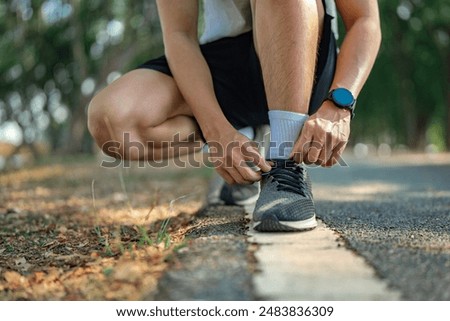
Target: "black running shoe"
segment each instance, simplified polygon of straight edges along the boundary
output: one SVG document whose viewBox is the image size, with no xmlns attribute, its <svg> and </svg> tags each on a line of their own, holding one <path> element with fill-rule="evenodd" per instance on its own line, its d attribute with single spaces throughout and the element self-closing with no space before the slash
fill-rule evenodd
<svg viewBox="0 0 450 321">
<path fill-rule="evenodd" d="M 259 182 L 255 183 L 251 185 L 232 185 L 228 184 L 217 174 L 211 181 L 209 185 L 209 189 L 207 197 L 207 201 L 208 205 L 233 205 L 240 206 L 244 207 L 245 211 L 250 214 L 252 213 L 255 207 L 256 202 L 258 198 L 260 190 L 260 186 Z"/>
<path fill-rule="evenodd" d="M 314 205 L 311 188 L 311 184 L 309 176 L 304 165 L 298 164 L 291 160 L 272 160 L 274 166 L 270 172 L 264 173 L 261 183 L 261 191 L 253 215 L 253 225 L 255 230 L 261 232 L 289 232 L 309 230 L 315 228 L 317 224 Z"/>
</svg>

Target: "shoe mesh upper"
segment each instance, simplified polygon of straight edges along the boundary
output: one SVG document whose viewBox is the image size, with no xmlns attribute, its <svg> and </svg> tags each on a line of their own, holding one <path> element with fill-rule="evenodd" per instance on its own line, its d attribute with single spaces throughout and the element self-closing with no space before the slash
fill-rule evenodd
<svg viewBox="0 0 450 321">
<path fill-rule="evenodd" d="M 315 215 L 315 210 L 312 196 L 310 179 L 305 167 L 302 165 L 296 164 L 290 160 L 272 160 L 276 164 L 271 171 L 263 176 L 261 184 L 261 193 L 256 205 L 253 217 L 254 222 L 259 221 L 265 216 L 270 216 L 275 215 L 281 221 L 301 221 L 309 219 Z"/>
</svg>

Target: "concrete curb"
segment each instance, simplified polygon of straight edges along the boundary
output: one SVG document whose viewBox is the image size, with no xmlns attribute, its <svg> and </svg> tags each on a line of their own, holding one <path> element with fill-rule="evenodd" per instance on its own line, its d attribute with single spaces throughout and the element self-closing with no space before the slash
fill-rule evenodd
<svg viewBox="0 0 450 321">
<path fill-rule="evenodd" d="M 299 233 L 258 233 L 250 228 L 248 233 L 250 242 L 258 245 L 259 249 L 254 253 L 258 262 L 257 268 L 261 271 L 254 276 L 254 285 L 256 297 L 265 300 L 400 300 L 400 294 L 387 288 L 385 283 L 377 278 L 374 270 L 359 256 L 352 251 L 345 248 L 336 233 L 326 227 L 320 220 L 318 226 L 315 230 Z"/>
</svg>

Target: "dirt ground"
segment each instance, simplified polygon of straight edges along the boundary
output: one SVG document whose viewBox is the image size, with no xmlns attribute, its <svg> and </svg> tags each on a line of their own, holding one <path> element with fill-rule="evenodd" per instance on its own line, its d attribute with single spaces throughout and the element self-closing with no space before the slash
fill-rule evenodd
<svg viewBox="0 0 450 321">
<path fill-rule="evenodd" d="M 203 200 L 211 170 L 207 168 L 195 169 L 182 169 L 172 165 L 164 170 L 147 166 L 141 169 L 135 164 L 130 168 L 121 167 L 112 169 L 101 168 L 99 159 L 82 158 L 78 159 L 51 160 L 39 166 L 0 174 L 0 300 L 137 300 L 151 297 L 155 293 L 158 279 L 172 258 L 174 253 L 184 247 L 189 242 L 184 236 L 189 230 L 193 217 L 203 205 Z"/>
</svg>

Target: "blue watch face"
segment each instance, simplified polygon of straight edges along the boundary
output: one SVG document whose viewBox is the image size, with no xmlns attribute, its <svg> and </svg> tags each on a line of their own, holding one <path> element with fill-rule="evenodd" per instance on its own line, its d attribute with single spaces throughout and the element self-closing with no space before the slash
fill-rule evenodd
<svg viewBox="0 0 450 321">
<path fill-rule="evenodd" d="M 349 90 L 342 88 L 338 88 L 333 91 L 332 95 L 333 101 L 339 105 L 346 107 L 350 107 L 353 103 L 354 102 L 354 98 L 352 94 Z"/>
</svg>

